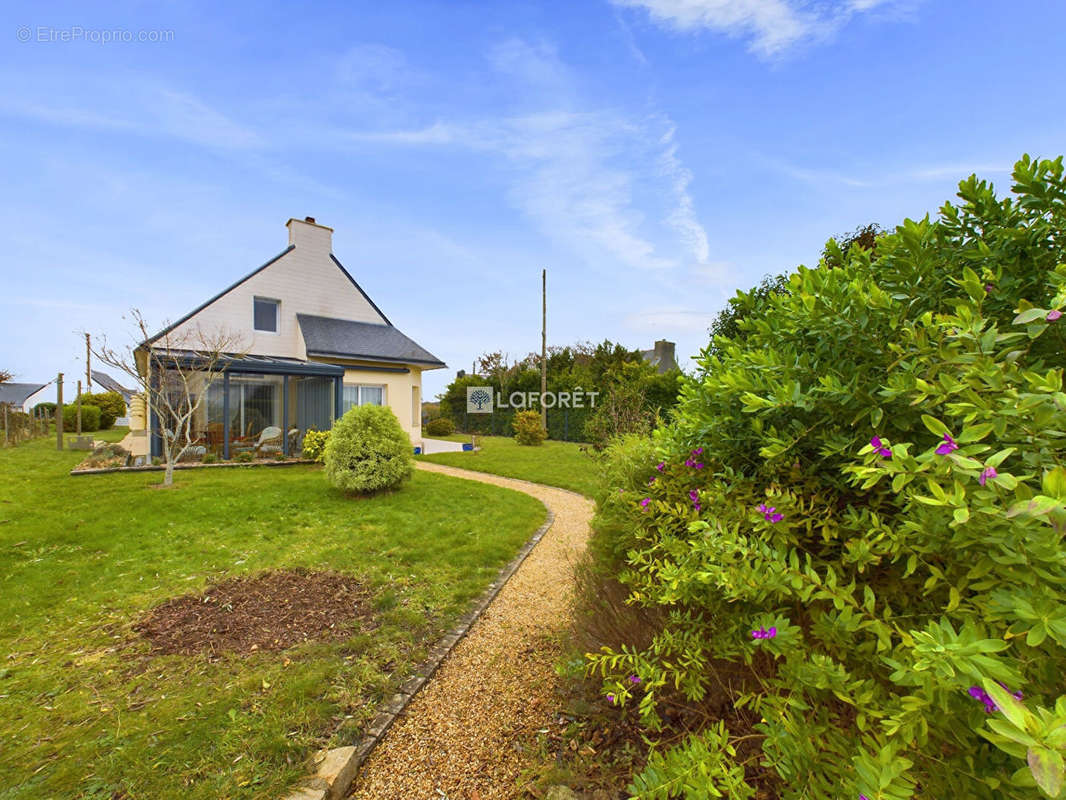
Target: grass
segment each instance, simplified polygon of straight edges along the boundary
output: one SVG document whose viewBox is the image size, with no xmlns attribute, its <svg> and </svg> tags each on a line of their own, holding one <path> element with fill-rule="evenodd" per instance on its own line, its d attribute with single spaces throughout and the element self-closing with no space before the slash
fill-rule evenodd
<svg viewBox="0 0 1066 800">
<path fill-rule="evenodd" d="M 444 453 L 419 456 L 421 460 L 526 480 L 567 489 L 589 496 L 595 492 L 598 483 L 599 463 L 590 445 L 548 440 L 540 446 L 520 446 L 510 437 L 478 436 L 480 452 Z M 458 440 L 470 441 L 468 434 Z"/>
<path fill-rule="evenodd" d="M 318 466 L 179 471 L 174 489 L 158 490 L 159 472 L 70 477 L 67 472 L 85 454 L 57 450 L 51 437 L 0 451 L 0 787 L 0 798 L 277 798 L 307 771 L 307 758 L 317 747 L 352 743 L 377 708 L 544 519 L 543 505 L 523 494 L 419 471 L 401 491 L 368 499 L 351 499 L 329 488 Z M 215 662 L 204 656 L 152 656 L 131 627 L 141 615 L 164 599 L 201 590 L 212 580 L 284 567 L 330 569 L 360 576 L 374 591 L 378 626 L 347 641 L 305 644 L 279 653 L 228 654 Z M 121 439 L 121 430 L 97 438 Z"/>
</svg>

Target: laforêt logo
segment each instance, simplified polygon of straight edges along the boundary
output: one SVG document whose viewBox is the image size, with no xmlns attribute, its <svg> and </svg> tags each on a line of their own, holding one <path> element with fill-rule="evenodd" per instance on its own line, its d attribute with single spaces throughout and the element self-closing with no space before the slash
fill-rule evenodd
<svg viewBox="0 0 1066 800">
<path fill-rule="evenodd" d="M 585 391 L 579 387 L 572 391 L 554 392 L 513 392 L 506 396 L 501 392 L 494 392 L 491 386 L 482 387 L 467 387 L 467 413 L 475 413 L 486 414 L 491 413 L 496 409 L 523 409 L 539 407 L 549 408 L 576 408 L 595 407 L 598 391 Z"/>
<path fill-rule="evenodd" d="M 491 413 L 493 409 L 493 396 L 491 387 L 467 387 L 467 413 Z"/>
</svg>

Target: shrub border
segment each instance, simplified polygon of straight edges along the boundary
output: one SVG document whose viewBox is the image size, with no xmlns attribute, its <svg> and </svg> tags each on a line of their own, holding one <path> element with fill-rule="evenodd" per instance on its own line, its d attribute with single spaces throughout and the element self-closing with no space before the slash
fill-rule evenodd
<svg viewBox="0 0 1066 800">
<path fill-rule="evenodd" d="M 439 668 L 442 662 L 465 636 L 554 523 L 556 514 L 544 503 L 547 515 L 545 521 L 532 535 L 508 564 L 504 566 L 471 610 L 461 617 L 455 627 L 432 647 L 427 657 L 401 685 L 399 689 L 376 715 L 357 745 L 321 751 L 316 755 L 317 773 L 286 794 L 283 800 L 339 800 L 348 794 L 360 768 L 400 715 Z M 541 486 L 529 481 L 520 482 Z"/>
</svg>

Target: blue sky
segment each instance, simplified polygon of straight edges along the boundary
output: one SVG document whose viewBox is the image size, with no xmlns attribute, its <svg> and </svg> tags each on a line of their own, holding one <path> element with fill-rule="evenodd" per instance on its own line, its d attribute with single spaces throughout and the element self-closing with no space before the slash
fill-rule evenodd
<svg viewBox="0 0 1066 800">
<path fill-rule="evenodd" d="M 871 221 L 886 225 L 934 211 L 953 194 L 958 179 L 974 171 L 1007 189 L 1010 166 L 1024 152 L 1046 156 L 1065 151 L 1066 3 L 932 0 L 623 0 L 573 3 L 321 3 L 312 9 L 254 4 L 141 3 L 8 5 L 0 33 L 0 195 L 3 290 L 0 294 L 0 365 L 27 382 L 84 370 L 77 331 L 129 340 L 123 313 L 136 306 L 153 322 L 175 319 L 284 248 L 286 219 L 309 215 L 334 228 L 334 252 L 394 323 L 450 365 L 425 377 L 427 398 L 483 351 L 499 349 L 519 357 L 539 347 L 539 269 L 549 269 L 549 343 L 610 339 L 641 348 L 658 338 L 675 339 L 684 366 L 705 342 L 707 324 L 731 294 L 768 274 L 815 262 L 825 239 Z M 88 41 L 90 31 L 166 32 L 164 41 Z M 40 41 L 81 28 L 79 41 Z"/>
</svg>

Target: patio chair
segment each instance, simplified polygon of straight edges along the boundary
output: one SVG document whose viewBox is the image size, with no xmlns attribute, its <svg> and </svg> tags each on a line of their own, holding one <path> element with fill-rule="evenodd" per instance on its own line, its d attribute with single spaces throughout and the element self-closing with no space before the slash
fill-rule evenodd
<svg viewBox="0 0 1066 800">
<path fill-rule="evenodd" d="M 255 446 L 254 450 L 257 456 L 267 453 L 275 453 L 282 452 L 282 428 L 275 426 L 270 426 L 263 429 Z"/>
</svg>

